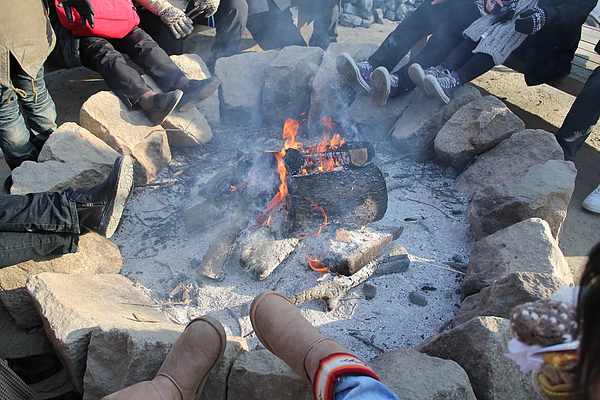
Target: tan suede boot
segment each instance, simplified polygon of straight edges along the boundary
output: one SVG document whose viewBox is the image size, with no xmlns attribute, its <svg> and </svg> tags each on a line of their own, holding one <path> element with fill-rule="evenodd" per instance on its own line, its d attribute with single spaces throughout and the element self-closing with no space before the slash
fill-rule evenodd
<svg viewBox="0 0 600 400">
<path fill-rule="evenodd" d="M 204 316 L 192 320 L 174 344 L 158 372 L 156 378 L 151 381 L 143 382 L 123 389 L 105 398 L 107 400 L 194 400 L 201 391 L 211 370 L 215 367 L 222 357 L 226 346 L 226 334 L 223 327 L 215 318 Z"/>
<path fill-rule="evenodd" d="M 251 305 L 250 314 L 251 323 L 260 341 L 266 348 L 285 362 L 301 377 L 311 383 L 322 359 L 332 354 L 339 353 L 350 353 L 350 351 L 335 341 L 324 336 L 305 319 L 297 308 L 284 295 L 274 292 L 263 292 L 256 297 Z"/>
</svg>

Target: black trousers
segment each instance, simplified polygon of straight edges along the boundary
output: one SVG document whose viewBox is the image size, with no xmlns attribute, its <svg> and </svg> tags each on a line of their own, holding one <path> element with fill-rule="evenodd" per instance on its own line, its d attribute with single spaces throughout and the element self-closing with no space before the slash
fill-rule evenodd
<svg viewBox="0 0 600 400">
<path fill-rule="evenodd" d="M 478 43 L 473 41 L 470 39 L 464 39 L 462 43 L 455 48 L 445 60 L 441 62 L 442 66 L 451 71 L 456 71 L 461 79 L 461 83 L 469 82 L 479 76 L 492 69 L 495 65 L 492 57 L 488 54 L 471 52 L 476 48 Z"/>
<path fill-rule="evenodd" d="M 556 133 L 556 137 L 564 152 L 565 160 L 573 161 L 577 152 L 593 130 L 600 117 L 600 67 L 597 67 L 587 80 L 585 86 L 577 97 L 567 115 L 561 127 Z"/>
<path fill-rule="evenodd" d="M 122 39 L 108 39 L 97 37 L 80 37 L 80 54 L 82 65 L 99 72 L 111 90 L 126 104 L 131 108 L 136 106 L 141 95 L 151 89 L 143 80 L 137 70 L 127 64 L 122 53 L 127 54 L 133 62 L 140 66 L 145 73 L 151 76 L 163 91 L 172 91 L 174 85 L 184 74 L 174 63 L 163 49 L 141 28 L 136 27 Z"/>
<path fill-rule="evenodd" d="M 471 0 L 448 0 L 440 4 L 432 5 L 430 0 L 425 0 L 418 8 L 401 22 L 392 33 L 388 36 L 377 50 L 368 60 L 371 65 L 376 68 L 382 66 L 391 71 L 421 38 L 431 35 L 425 48 L 412 61 L 426 68 L 440 64 L 450 53 L 456 47 L 464 40 L 462 33 L 470 24 L 480 17 L 480 12 L 476 3 Z M 394 73 L 399 78 L 399 86 L 409 90 L 415 87 L 408 75 L 409 63 Z"/>
<path fill-rule="evenodd" d="M 213 59 L 229 56 L 239 53 L 242 35 L 245 29 L 248 16 L 248 6 L 246 0 L 221 0 L 217 11 L 214 15 L 214 19 L 216 32 L 214 41 L 211 50 Z M 176 39 L 168 27 L 155 15 L 146 9 L 142 9 L 138 11 L 140 18 L 140 27 L 145 31 L 170 55 L 179 54 L 183 54 L 183 43 L 185 38 Z M 195 24 L 210 26 L 209 21 L 210 20 L 201 15 L 193 19 Z"/>
<path fill-rule="evenodd" d="M 264 50 L 269 50 L 293 45 L 304 46 L 308 45 L 293 22 L 292 16 L 289 9 L 281 11 L 272 0 L 268 0 L 269 11 L 255 14 L 248 16 L 247 27 L 257 44 Z"/>
</svg>

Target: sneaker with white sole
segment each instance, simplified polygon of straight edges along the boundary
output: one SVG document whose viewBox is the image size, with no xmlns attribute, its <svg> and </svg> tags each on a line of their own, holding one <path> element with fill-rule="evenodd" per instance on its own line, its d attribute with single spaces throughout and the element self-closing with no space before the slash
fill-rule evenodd
<svg viewBox="0 0 600 400">
<path fill-rule="evenodd" d="M 591 212 L 600 214 L 600 184 L 596 189 L 585 198 L 582 203 L 583 208 Z"/>
<path fill-rule="evenodd" d="M 377 67 L 371 75 L 371 83 L 373 90 L 372 96 L 375 103 L 381 106 L 385 105 L 389 97 L 396 97 L 400 92 L 398 79 L 396 76 L 389 74 L 388 70 L 384 67 Z"/>
<path fill-rule="evenodd" d="M 375 68 L 367 61 L 360 62 L 356 63 L 348 53 L 340 53 L 337 58 L 336 63 L 336 68 L 338 72 L 344 79 L 355 91 L 370 94 L 372 93 L 372 88 L 370 80 L 371 74 Z"/>
<path fill-rule="evenodd" d="M 429 92 L 446 104 L 448 104 L 453 94 L 462 84 L 458 75 L 455 71 L 448 71 L 446 68 L 437 78 L 432 75 L 426 75 L 424 79 L 424 86 Z"/>
<path fill-rule="evenodd" d="M 433 93 L 430 93 L 424 85 L 424 80 L 425 76 L 430 75 L 436 77 L 441 76 L 444 69 L 442 66 L 438 66 L 429 68 L 425 70 L 418 63 L 414 63 L 408 68 L 408 73 L 409 77 L 414 84 L 428 97 L 433 97 Z"/>
</svg>

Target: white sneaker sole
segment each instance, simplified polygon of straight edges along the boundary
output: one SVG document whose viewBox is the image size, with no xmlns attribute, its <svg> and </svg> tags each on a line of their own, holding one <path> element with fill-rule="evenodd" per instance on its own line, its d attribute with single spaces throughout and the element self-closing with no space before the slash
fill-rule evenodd
<svg viewBox="0 0 600 400">
<path fill-rule="evenodd" d="M 408 72 L 409 77 L 414 84 L 424 93 L 427 97 L 432 98 L 433 96 L 427 89 L 424 85 L 425 73 L 422 67 L 418 64 L 414 63 L 409 67 Z"/>
<path fill-rule="evenodd" d="M 375 103 L 383 107 L 386 104 L 390 94 L 391 79 L 388 71 L 384 67 L 380 67 L 375 69 L 371 75 L 371 84 L 373 88 L 372 98 Z"/>
<path fill-rule="evenodd" d="M 106 228 L 105 232 L 98 232 L 107 238 L 112 237 L 119 225 L 125 205 L 129 199 L 133 186 L 133 179 L 134 175 L 132 158 L 128 156 L 124 156 L 121 160 L 117 176 L 115 195 L 102 218 L 102 219 L 106 224 Z M 100 225 L 103 225 L 101 221 Z"/>
<path fill-rule="evenodd" d="M 600 191 L 597 189 L 594 191 L 583 200 L 582 204 L 583 208 L 591 212 L 595 213 L 600 214 Z"/>
<path fill-rule="evenodd" d="M 424 79 L 424 86 L 432 95 L 440 100 L 446 104 L 450 103 L 450 98 L 445 94 L 438 81 L 436 78 L 430 75 L 426 75 Z"/>
<path fill-rule="evenodd" d="M 371 95 L 372 91 L 371 85 L 364 80 L 356 63 L 347 53 L 342 53 L 337 57 L 336 67 L 337 71 L 352 88 L 357 92 Z"/>
</svg>

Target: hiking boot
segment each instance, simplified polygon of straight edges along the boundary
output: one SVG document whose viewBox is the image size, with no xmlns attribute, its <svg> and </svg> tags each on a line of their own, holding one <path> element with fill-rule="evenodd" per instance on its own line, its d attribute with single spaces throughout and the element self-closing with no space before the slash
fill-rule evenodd
<svg viewBox="0 0 600 400">
<path fill-rule="evenodd" d="M 202 390 L 209 374 L 220 361 L 224 353 L 226 345 L 226 334 L 221 324 L 214 318 L 207 316 L 202 316 L 191 321 L 175 343 L 160 368 L 155 378 L 151 381 L 145 381 L 123 389 L 106 397 L 105 400 L 194 400 Z"/>
<path fill-rule="evenodd" d="M 583 208 L 591 212 L 600 214 L 600 185 L 584 199 L 582 203 Z"/>
<path fill-rule="evenodd" d="M 133 185 L 133 163 L 131 157 L 127 156 L 119 156 L 116 160 L 111 172 L 105 181 L 89 189 L 76 190 L 68 195 L 70 201 L 75 202 L 79 219 L 79 225 L 84 228 L 94 231 L 105 237 L 110 238 L 114 233 L 119 225 L 124 207 L 130 197 Z"/>
<path fill-rule="evenodd" d="M 288 364 L 297 374 L 308 382 L 312 382 L 321 360 L 332 354 L 341 353 L 347 354 L 351 352 L 335 341 L 324 336 L 305 319 L 297 308 L 282 294 L 274 292 L 263 292 L 253 300 L 250 311 L 250 320 L 257 336 L 261 342 L 268 350 Z"/>
<path fill-rule="evenodd" d="M 426 89 L 428 91 L 434 96 L 441 100 L 446 104 L 448 104 L 455 90 L 461 86 L 461 82 L 458 74 L 454 71 L 451 72 L 446 69 L 441 72 L 439 76 L 426 75 L 423 81 Z"/>
<path fill-rule="evenodd" d="M 373 90 L 373 99 L 375 103 L 381 106 L 385 105 L 389 97 L 395 97 L 399 95 L 401 91 L 399 87 L 398 79 L 396 76 L 389 74 L 388 70 L 384 67 L 377 67 L 371 75 L 371 83 Z"/>
<path fill-rule="evenodd" d="M 154 107 L 144 111 L 149 119 L 156 125 L 161 125 L 165 119 L 175 108 L 181 100 L 184 94 L 180 89 L 165 93 L 157 93 L 153 95 L 153 101 Z"/>
<path fill-rule="evenodd" d="M 183 87 L 182 86 L 183 96 L 177 107 L 177 111 L 187 111 L 193 108 L 198 103 L 210 97 L 219 87 L 221 83 L 219 79 L 215 77 L 210 77 L 202 80 L 192 79 Z"/>
<path fill-rule="evenodd" d="M 428 97 L 433 97 L 433 95 L 425 88 L 424 84 L 424 80 L 425 76 L 430 75 L 436 77 L 440 76 L 443 70 L 443 66 L 432 67 L 425 70 L 417 63 L 413 63 L 408 69 L 408 73 L 409 77 L 414 84 Z"/>
<path fill-rule="evenodd" d="M 336 67 L 338 72 L 344 79 L 355 91 L 367 94 L 372 94 L 372 89 L 370 79 L 374 69 L 367 60 L 365 61 L 357 63 L 346 53 L 340 53 L 337 58 Z"/>
</svg>

